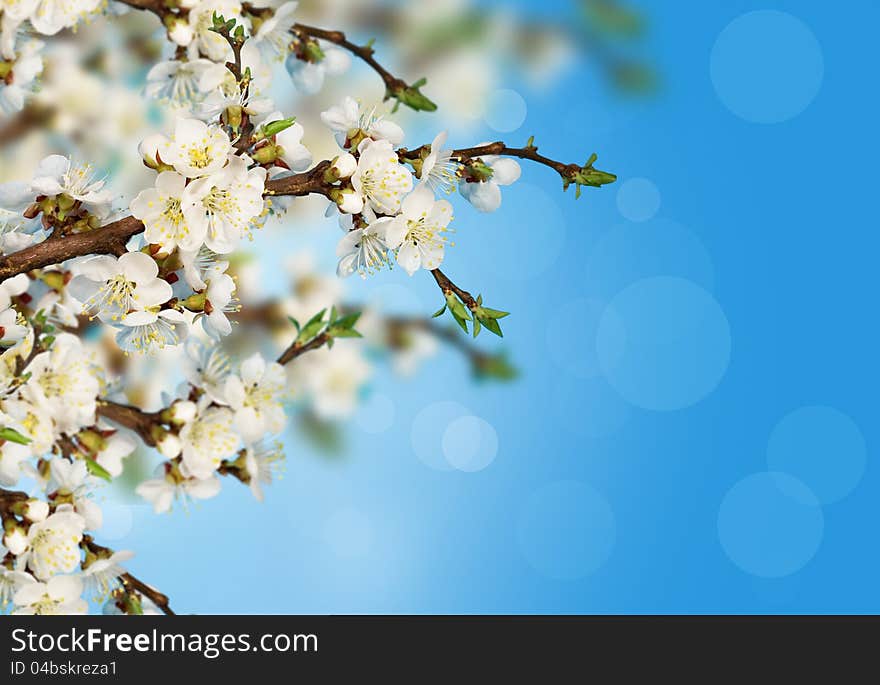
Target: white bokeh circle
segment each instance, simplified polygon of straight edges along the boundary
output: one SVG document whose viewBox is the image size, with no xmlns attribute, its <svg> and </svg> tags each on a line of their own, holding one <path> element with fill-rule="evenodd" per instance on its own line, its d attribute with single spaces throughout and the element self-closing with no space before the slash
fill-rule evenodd
<svg viewBox="0 0 880 685">
<path fill-rule="evenodd" d="M 527 115 L 527 103 L 520 93 L 511 89 L 499 89 L 490 94 L 484 118 L 489 127 L 498 132 L 507 133 L 515 131 L 523 125 Z"/>
<path fill-rule="evenodd" d="M 441 442 L 441 448 L 448 463 L 458 470 L 468 472 L 474 472 L 482 470 L 489 466 L 496 458 L 498 450 L 498 434 L 492 425 L 480 417 L 469 415 L 457 418 L 450 422 L 443 434 Z"/>
<path fill-rule="evenodd" d="M 520 550 L 530 565 L 546 577 L 556 580 L 575 580 L 586 577 L 603 566 L 611 555 L 616 539 L 616 522 L 612 508 L 604 496 L 592 487 L 580 481 L 558 481 L 543 486 L 529 497 L 520 513 L 517 530 L 517 537 Z"/>
<path fill-rule="evenodd" d="M 433 469 L 441 471 L 451 471 L 455 469 L 447 459 L 443 449 L 443 439 L 447 429 L 451 423 L 457 419 L 471 415 L 471 411 L 461 404 L 451 401 L 439 401 L 426 406 L 414 418 L 411 428 L 411 444 L 414 452 L 421 462 Z"/>
<path fill-rule="evenodd" d="M 819 92 L 824 76 L 824 60 L 821 47 L 813 32 L 800 20 L 790 14 L 773 10 L 761 10 L 743 14 L 731 22 L 720 34 L 712 50 L 710 61 L 711 80 L 722 103 L 737 116 L 749 122 L 765 124 L 779 123 L 792 119 L 807 108 Z"/>
<path fill-rule="evenodd" d="M 710 293 L 688 280 L 671 277 L 659 277 L 640 280 L 621 291 L 609 304 L 600 322 L 597 340 L 598 356 L 602 370 L 609 383 L 625 400 L 641 408 L 658 411 L 670 411 L 685 408 L 702 400 L 717 387 L 728 368 L 731 348 L 730 327 L 724 312 Z"/>
<path fill-rule="evenodd" d="M 781 420 L 772 431 L 767 448 L 768 467 L 772 471 L 783 471 L 792 474 L 808 486 L 823 504 L 833 503 L 846 497 L 858 484 L 864 473 L 867 460 L 867 449 L 863 433 L 851 418 L 834 408 L 823 406 L 806 406 L 793 411 Z"/>
<path fill-rule="evenodd" d="M 662 201 L 660 191 L 653 182 L 645 178 L 634 178 L 626 181 L 619 187 L 616 199 L 618 210 L 628 220 L 634 222 L 642 222 L 652 219 L 659 211 Z"/>
<path fill-rule="evenodd" d="M 346 507 L 338 510 L 331 514 L 323 524 L 323 533 L 325 542 L 336 556 L 343 558 L 354 558 L 366 556 L 372 547 L 373 539 L 373 532 L 371 524 L 365 515 L 357 509 Z"/>
<path fill-rule="evenodd" d="M 130 505 L 116 502 L 108 502 L 99 504 L 102 511 L 102 525 L 100 531 L 100 537 L 105 540 L 112 541 L 123 539 L 132 531 L 134 520 L 132 508 Z"/>
<path fill-rule="evenodd" d="M 617 226 L 603 235 L 591 250 L 583 271 L 583 287 L 589 294 L 608 300 L 624 288 L 637 280 L 659 276 L 675 276 L 686 278 L 711 291 L 714 287 L 715 277 L 713 261 L 699 237 L 692 231 L 671 220 L 657 218 L 643 223 L 625 223 Z"/>
<path fill-rule="evenodd" d="M 395 417 L 395 408 L 393 400 L 383 393 L 373 392 L 359 406 L 355 418 L 356 422 L 361 429 L 368 433 L 377 434 L 389 430 L 393 425 Z"/>
<path fill-rule="evenodd" d="M 780 472 L 762 472 L 748 476 L 734 485 L 723 498 L 718 515 L 718 534 L 723 551 L 741 569 L 758 577 L 775 578 L 787 576 L 803 568 L 817 552 L 824 534 L 824 517 L 819 500 L 807 486 L 792 475 Z"/>
</svg>

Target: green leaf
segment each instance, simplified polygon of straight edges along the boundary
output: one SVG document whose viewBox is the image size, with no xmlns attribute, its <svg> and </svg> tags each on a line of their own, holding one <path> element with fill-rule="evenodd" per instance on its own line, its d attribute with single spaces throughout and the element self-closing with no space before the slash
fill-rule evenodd
<svg viewBox="0 0 880 685">
<path fill-rule="evenodd" d="M 31 439 L 21 434 L 14 429 L 7 427 L 0 429 L 0 439 L 23 445 L 28 445 L 31 441 Z"/>
<path fill-rule="evenodd" d="M 479 310 L 484 317 L 494 319 L 500 319 L 510 315 L 510 313 L 505 311 L 497 310 L 485 307 L 480 307 Z"/>
<path fill-rule="evenodd" d="M 481 320 L 484 327 L 491 332 L 499 337 L 503 337 L 503 335 L 500 326 L 496 320 L 491 318 L 487 318 Z"/>
<path fill-rule="evenodd" d="M 473 365 L 473 373 L 476 378 L 480 380 L 490 380 L 509 381 L 515 379 L 518 375 L 517 369 L 508 362 L 506 355 L 502 352 L 493 355 L 480 357 Z"/>
<path fill-rule="evenodd" d="M 304 343 L 312 339 L 325 327 L 325 323 L 323 319 L 327 309 L 323 309 L 317 314 L 312 317 L 302 328 L 297 336 L 297 340 Z"/>
<path fill-rule="evenodd" d="M 361 312 L 354 312 L 335 320 L 331 318 L 332 326 L 338 329 L 352 329 L 359 319 L 361 315 Z"/>
<path fill-rule="evenodd" d="M 109 482 L 112 480 L 111 474 L 93 459 L 84 459 L 87 469 L 91 474 L 101 478 Z"/>
<path fill-rule="evenodd" d="M 351 328 L 344 328 L 330 327 L 327 332 L 331 338 L 359 338 L 364 337 L 359 332 Z"/>
<path fill-rule="evenodd" d="M 386 99 L 392 97 L 396 99 L 398 104 L 403 104 L 416 111 L 423 111 L 432 112 L 437 110 L 437 105 L 420 91 L 420 88 L 427 84 L 427 79 L 422 78 L 410 86 L 400 86 L 391 91 L 386 94 Z"/>
<path fill-rule="evenodd" d="M 439 318 L 445 312 L 447 308 L 447 304 L 444 304 L 439 310 L 432 315 L 432 318 Z"/>
<path fill-rule="evenodd" d="M 291 316 L 287 316 L 288 320 L 294 325 L 298 333 L 301 329 L 300 325 L 297 320 L 293 317 Z"/>
<path fill-rule="evenodd" d="M 263 125 L 261 128 L 261 134 L 263 138 L 268 138 L 282 132 L 293 125 L 296 121 L 296 117 L 290 117 L 285 119 L 275 120 Z"/>
</svg>

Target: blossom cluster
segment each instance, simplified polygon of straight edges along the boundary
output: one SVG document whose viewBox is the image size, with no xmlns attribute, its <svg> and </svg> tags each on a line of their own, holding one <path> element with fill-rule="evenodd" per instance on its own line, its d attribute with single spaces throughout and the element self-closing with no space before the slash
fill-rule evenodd
<svg viewBox="0 0 880 685">
<path fill-rule="evenodd" d="M 481 213 L 500 207 L 502 188 L 519 179 L 520 167 L 501 142 L 459 150 L 447 148 L 445 131 L 417 149 L 403 148 L 405 132 L 386 111 L 349 97 L 319 115 L 337 145 L 331 159 L 314 163 L 301 125 L 268 98 L 273 64 L 283 62 L 298 90 L 311 94 L 348 67 L 351 58 L 333 40 L 369 63 L 373 48 L 353 46 L 337 33 L 297 25 L 295 1 L 260 7 L 231 0 L 172 0 L 152 7 L 174 47 L 174 57 L 150 68 L 145 91 L 173 114 L 166 134 L 149 134 L 137 148 L 150 179 L 117 197 L 94 167 L 54 153 L 41 160 L 28 181 L 0 183 L 0 267 L 15 275 L 0 281 L 0 603 L 18 613 L 83 613 L 90 598 L 105 601 L 106 612 L 147 613 L 159 610 L 124 568 L 132 552 L 110 550 L 94 541 L 102 526 L 99 491 L 123 473 L 124 463 L 142 445 L 155 449 L 162 458 L 153 475 L 134 489 L 158 514 L 218 495 L 224 475 L 241 481 L 258 501 L 284 461 L 278 437 L 287 427 L 286 405 L 297 400 L 308 418 L 327 423 L 351 415 L 373 370 L 363 349 L 345 338 L 368 337 L 400 352 L 394 363 L 407 372 L 437 347 L 430 319 L 419 324 L 361 313 L 341 300 L 341 277 L 372 274 L 398 264 L 408 275 L 432 271 L 448 310 L 461 328 L 502 334 L 497 320 L 507 315 L 455 285 L 440 270 L 451 242 L 454 191 Z M 295 263 L 293 294 L 280 302 L 282 324 L 259 323 L 288 339 L 277 361 L 271 361 L 262 342 L 236 354 L 235 318 L 249 289 L 240 259 L 242 245 L 300 194 L 321 196 L 343 233 L 336 246 L 336 276 L 321 277 Z M 48 36 L 98 8 L 87 0 L 0 0 L 0 107 L 17 111 L 41 66 L 35 41 L 23 38 L 23 26 Z M 157 376 L 154 363 L 170 365 L 185 378 L 175 391 L 147 399 L 133 380 L 137 373 Z M 385 73 L 386 96 L 417 110 L 435 107 L 418 89 Z M 609 181 L 591 166 L 564 165 L 539 157 L 561 175 L 564 185 L 599 185 Z M 471 359 L 476 374 L 509 378 L 509 366 L 477 349 Z M 517 156 L 537 159 L 532 141 Z M 121 383 L 115 374 L 123 364 L 129 373 Z M 88 242 L 90 250 L 65 249 Z"/>
<path fill-rule="evenodd" d="M 43 42 L 32 37 L 34 33 L 45 36 L 51 36 L 66 28 L 73 27 L 82 19 L 98 11 L 101 4 L 100 0 L 66 0 L 62 3 L 55 0 L 1 0 L 0 5 L 0 113 L 14 112 L 22 109 L 26 98 L 36 88 L 36 79 L 43 69 L 43 62 L 40 52 Z"/>
</svg>

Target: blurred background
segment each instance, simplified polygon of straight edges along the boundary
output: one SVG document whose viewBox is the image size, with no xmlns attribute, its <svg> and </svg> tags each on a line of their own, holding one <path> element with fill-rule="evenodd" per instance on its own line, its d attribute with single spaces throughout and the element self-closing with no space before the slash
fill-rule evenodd
<svg viewBox="0 0 880 685">
<path fill-rule="evenodd" d="M 257 505 L 246 487 L 229 482 L 217 498 L 160 517 L 130 494 L 130 485 L 148 476 L 157 458 L 146 453 L 128 463 L 125 485 L 106 494 L 104 543 L 137 552 L 130 569 L 168 594 L 177 613 L 880 612 L 880 557 L 873 536 L 880 482 L 869 457 L 876 438 L 877 327 L 874 294 L 876 137 L 864 133 L 878 117 L 878 100 L 865 89 L 865 60 L 880 6 L 865 0 L 835 6 L 817 0 L 695 3 L 649 1 L 388 2 L 301 2 L 303 20 L 376 40 L 377 56 L 406 78 L 428 77 L 425 92 L 441 105 L 435 114 L 399 113 L 411 148 L 448 128 L 454 148 L 496 139 L 522 146 L 530 135 L 548 156 L 580 163 L 596 151 L 600 167 L 619 174 L 619 182 L 576 200 L 549 170 L 527 165 L 495 214 L 481 215 L 456 196 L 456 244 L 443 267 L 456 282 L 510 312 L 503 341 L 432 335 L 399 346 L 380 322 L 428 316 L 442 304 L 434 282 L 396 269 L 365 280 L 332 281 L 338 230 L 319 202 L 296 201 L 283 225 L 265 227 L 238 266 L 243 302 L 265 315 L 240 325 L 250 343 L 280 305 L 286 314 L 329 299 L 369 308 L 376 323 L 368 344 L 342 345 L 336 362 L 322 364 L 323 403 L 305 380 L 286 442 L 287 472 Z M 140 105 L 144 75 L 164 47 L 155 19 L 129 12 L 115 31 L 102 19 L 56 47 L 37 99 L 22 113 L 0 121 L 0 180 L 25 177 L 44 153 L 62 151 L 87 156 L 111 174 L 123 207 L 144 181 L 135 147 L 145 132 L 162 127 L 162 112 Z M 316 159 L 333 153 L 333 142 L 316 115 L 349 93 L 367 101 L 381 98 L 381 83 L 357 63 L 345 78 L 312 99 L 298 97 L 282 68 L 276 80 L 275 102 L 298 117 Z M 174 360 L 160 357 L 134 369 L 128 395 L 157 404 L 156 369 L 174 376 Z M 272 331 L 265 345 L 280 347 L 290 331 Z M 125 45 L 135 59 L 113 59 Z"/>
</svg>

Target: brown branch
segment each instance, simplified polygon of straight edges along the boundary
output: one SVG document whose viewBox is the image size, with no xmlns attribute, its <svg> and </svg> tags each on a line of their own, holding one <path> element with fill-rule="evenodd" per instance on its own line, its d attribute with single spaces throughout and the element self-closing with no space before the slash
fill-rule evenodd
<svg viewBox="0 0 880 685">
<path fill-rule="evenodd" d="M 1 487 L 0 488 L 0 514 L 9 514 L 14 505 L 28 501 L 30 498 L 26 492 L 7 490 Z"/>
<path fill-rule="evenodd" d="M 451 281 L 440 269 L 432 269 L 431 273 L 440 288 L 443 292 L 444 296 L 451 292 L 455 294 L 468 308 L 472 310 L 478 307 L 476 300 L 469 292 L 464 290 Z"/>
<path fill-rule="evenodd" d="M 581 169 L 580 165 L 563 163 L 538 154 L 536 146 L 532 145 L 521 148 L 508 147 L 502 140 L 495 142 L 473 147 L 457 149 L 452 152 L 452 156 L 464 162 L 486 155 L 509 156 L 532 161 L 553 169 L 563 177 L 575 173 Z"/>
<path fill-rule="evenodd" d="M 169 605 L 169 600 L 167 596 L 151 587 L 130 573 L 127 572 L 122 574 L 118 577 L 126 592 L 130 593 L 135 591 L 148 598 L 166 615 L 175 615 Z M 83 537 L 83 542 L 90 552 L 100 557 L 102 554 L 108 556 L 113 555 L 113 550 L 107 547 L 95 543 L 91 536 L 87 535 Z"/>
<path fill-rule="evenodd" d="M 161 412 L 146 412 L 136 407 L 100 399 L 97 408 L 97 414 L 107 419 L 132 430 L 136 432 L 148 446 L 155 446 L 156 442 L 152 429 L 161 422 L 160 416 Z"/>
<path fill-rule="evenodd" d="M 386 90 L 390 93 L 407 87 L 406 82 L 394 76 L 374 58 L 374 49 L 369 46 L 359 46 L 348 40 L 344 32 L 336 30 L 328 30 L 299 23 L 295 23 L 292 29 L 293 33 L 314 38 L 325 40 L 345 49 L 363 61 L 375 71 L 381 78 L 386 86 Z"/>
<path fill-rule="evenodd" d="M 144 227 L 139 220 L 129 216 L 93 231 L 68 235 L 61 239 L 45 241 L 0 259 L 0 281 L 31 270 L 59 263 L 75 257 L 93 254 L 108 254 L 125 249 L 125 244 L 130 237 L 143 231 Z"/>
<path fill-rule="evenodd" d="M 48 240 L 9 255 L 0 259 L 0 282 L 21 273 L 63 262 L 74 257 L 102 254 L 121 254 L 125 252 L 125 245 L 131 237 L 144 231 L 144 225 L 132 216 L 128 216 L 92 231 L 68 235 L 54 240 Z M 329 195 L 329 186 L 324 179 L 324 172 L 332 162 L 325 160 L 306 172 L 268 181 L 265 190 L 265 196 L 303 196 L 311 194 Z"/>
<path fill-rule="evenodd" d="M 278 364 L 285 365 L 294 359 L 307 352 L 319 348 L 325 344 L 330 340 L 330 336 L 326 333 L 322 333 L 307 343 L 303 344 L 298 341 L 294 341 L 277 359 Z"/>
<path fill-rule="evenodd" d="M 133 590 L 148 598 L 166 615 L 175 615 L 175 613 L 170 607 L 168 597 L 164 594 L 151 587 L 136 577 L 129 573 L 125 573 L 118 577 L 125 588 L 129 592 Z"/>
<path fill-rule="evenodd" d="M 122 4 L 129 6 L 133 8 L 150 12 L 156 15 L 161 19 L 167 14 L 171 14 L 171 11 L 162 0 L 116 0 Z"/>
</svg>

